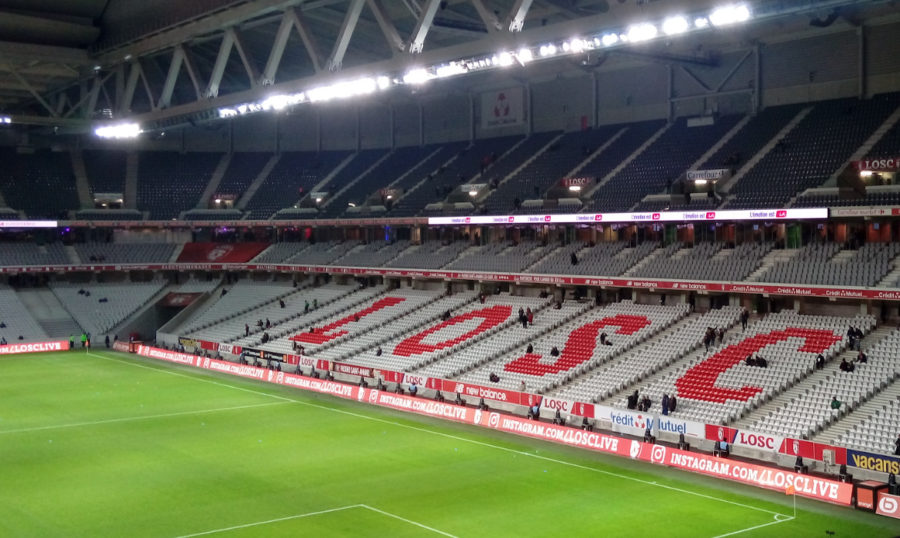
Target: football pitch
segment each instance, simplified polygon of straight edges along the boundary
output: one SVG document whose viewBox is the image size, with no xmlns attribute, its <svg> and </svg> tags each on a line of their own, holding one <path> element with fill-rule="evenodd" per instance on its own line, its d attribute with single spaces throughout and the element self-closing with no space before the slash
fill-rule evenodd
<svg viewBox="0 0 900 538">
<path fill-rule="evenodd" d="M 12 356 L 0 358 L 0 536 L 142 536 L 165 537 L 210 536 L 691 536 L 894 536 L 900 534 L 900 522 L 814 501 L 794 499 L 783 494 L 457 424 L 114 352 L 80 351 Z"/>
</svg>

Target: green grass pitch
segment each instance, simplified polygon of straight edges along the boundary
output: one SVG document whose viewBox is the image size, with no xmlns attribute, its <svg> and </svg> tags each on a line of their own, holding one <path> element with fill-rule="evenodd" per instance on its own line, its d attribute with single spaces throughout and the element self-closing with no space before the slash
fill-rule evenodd
<svg viewBox="0 0 900 538">
<path fill-rule="evenodd" d="M 826 536 L 891 536 L 900 534 L 900 522 L 799 498 L 794 520 L 792 497 L 658 467 L 332 398 L 111 352 L 71 352 L 12 356 L 0 360 L 0 536 L 400 536 Z"/>
</svg>

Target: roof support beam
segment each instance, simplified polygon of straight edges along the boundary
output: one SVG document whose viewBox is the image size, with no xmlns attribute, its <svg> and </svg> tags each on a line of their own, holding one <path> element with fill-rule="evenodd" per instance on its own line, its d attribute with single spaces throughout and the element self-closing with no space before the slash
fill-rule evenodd
<svg viewBox="0 0 900 538">
<path fill-rule="evenodd" d="M 182 52 L 183 58 L 183 63 L 193 87 L 197 99 L 199 100 L 202 96 L 199 72 L 197 69 L 195 61 L 189 49 L 188 49 L 183 45 L 178 45 Z"/>
<path fill-rule="evenodd" d="M 234 42 L 234 36 L 233 32 L 226 31 L 221 42 L 210 78 L 209 82 L 204 91 L 204 95 L 207 99 L 218 95 L 219 87 L 229 59 Z"/>
<path fill-rule="evenodd" d="M 234 46 L 238 53 L 250 81 L 251 87 L 256 87 L 259 83 L 260 74 L 257 66 L 252 56 L 249 55 L 248 49 L 244 41 L 242 33 L 235 26 L 228 30 L 232 35 Z"/>
<path fill-rule="evenodd" d="M 141 73 L 141 66 L 137 61 L 131 62 L 131 64 L 124 90 L 121 96 L 119 104 L 119 115 L 123 115 L 130 111 L 133 99 Z"/>
<path fill-rule="evenodd" d="M 326 65 L 329 71 L 334 71 L 340 70 L 344 56 L 359 19 L 365 0 L 352 0 L 344 18 L 331 54 Z"/>
<path fill-rule="evenodd" d="M 172 96 L 176 82 L 179 76 L 184 57 L 183 49 L 180 47 L 176 47 L 173 53 L 161 93 L 157 107 L 161 109 L 166 108 L 170 105 Z"/>
<path fill-rule="evenodd" d="M 408 51 L 414 54 L 422 52 L 425 39 L 430 29 L 435 15 L 440 4 L 440 0 L 427 0 L 420 14 L 416 25 L 411 35 Z"/>
<path fill-rule="evenodd" d="M 67 118 L 74 114 L 78 110 L 83 107 L 81 117 L 90 117 L 90 113 L 95 109 L 101 86 L 116 72 L 109 72 L 102 78 L 98 76 L 93 79 L 91 89 L 84 94 L 79 101 L 72 106 L 63 116 Z M 87 103 L 86 107 L 83 106 Z"/>
<path fill-rule="evenodd" d="M 262 75 L 261 84 L 265 86 L 274 84 L 275 80 L 275 76 L 289 38 L 291 30 L 294 25 L 290 12 L 285 12 L 275 36 L 275 40 L 269 54 L 267 62 Z"/>
<path fill-rule="evenodd" d="M 313 34 L 309 28 L 304 17 L 295 8 L 288 11 L 292 16 L 294 25 L 297 29 L 306 50 L 312 62 L 315 72 L 318 73 L 322 72 L 321 58 L 318 47 L 314 38 Z"/>
<path fill-rule="evenodd" d="M 52 117 L 56 118 L 58 115 L 55 109 L 29 84 L 27 80 L 18 73 L 18 71 L 14 69 L 12 65 L 7 65 L 8 70 L 24 89 L 30 93 Z"/>
<path fill-rule="evenodd" d="M 483 0 L 471 0 L 472 3 L 485 26 L 489 34 L 494 34 L 502 31 L 502 25 L 494 13 L 485 6 Z"/>
<path fill-rule="evenodd" d="M 533 0 L 516 0 L 516 1 L 510 13 L 508 30 L 513 33 L 522 31 L 527 13 L 531 6 Z"/>
<path fill-rule="evenodd" d="M 382 0 L 367 0 L 368 5 L 374 16 L 381 30 L 389 44 L 393 52 L 403 51 L 405 47 L 403 40 L 392 21 L 386 14 L 384 8 Z"/>
</svg>

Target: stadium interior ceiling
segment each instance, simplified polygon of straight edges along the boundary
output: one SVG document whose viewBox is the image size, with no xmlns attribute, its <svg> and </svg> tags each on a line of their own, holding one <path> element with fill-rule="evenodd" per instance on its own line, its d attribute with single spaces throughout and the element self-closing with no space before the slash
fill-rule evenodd
<svg viewBox="0 0 900 538">
<path fill-rule="evenodd" d="M 511 50 L 605 32 L 623 32 L 630 26 L 682 14 L 689 18 L 716 9 L 722 1 L 626 0 L 295 0 L 152 0 L 0 0 L 0 112 L 12 122 L 54 132 L 87 132 L 100 121 L 139 121 L 145 130 L 172 128 L 218 118 L 218 108 L 261 100 L 268 95 L 298 91 L 335 82 L 385 74 L 395 78 L 416 67 L 441 64 Z M 898 16 L 894 1 L 821 0 L 800 2 L 762 1 L 750 3 L 752 21 L 720 31 L 713 28 L 691 35 L 657 38 L 644 43 L 588 48 L 575 54 L 560 54 L 531 63 L 469 73 L 426 86 L 400 85 L 386 99 L 410 100 L 412 94 L 448 94 L 471 93 L 576 74 L 613 70 L 636 64 L 713 65 L 728 51 L 799 36 L 841 31 Z"/>
</svg>

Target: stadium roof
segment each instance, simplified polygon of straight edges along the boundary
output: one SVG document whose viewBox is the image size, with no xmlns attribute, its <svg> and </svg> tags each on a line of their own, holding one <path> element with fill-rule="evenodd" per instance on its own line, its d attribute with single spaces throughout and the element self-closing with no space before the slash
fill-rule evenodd
<svg viewBox="0 0 900 538">
<path fill-rule="evenodd" d="M 668 16 L 683 15 L 688 19 L 730 3 L 717 0 L 191 0 L 0 0 L 0 113 L 19 123 L 82 131 L 99 121 L 137 120 L 146 128 L 162 128 L 215 119 L 219 109 L 343 81 L 379 76 L 396 80 L 411 69 L 534 47 L 580 36 L 626 32 L 629 27 L 648 21 L 659 24 Z M 396 93 L 403 98 L 427 92 L 472 92 L 572 73 L 610 69 L 639 62 L 714 65 L 720 52 L 807 32 L 817 33 L 857 27 L 867 22 L 897 17 L 897 10 L 889 1 L 831 0 L 746 2 L 754 16 L 749 24 L 682 37 L 585 50 L 525 66 L 516 64 L 502 70 L 488 70 Z"/>
</svg>

